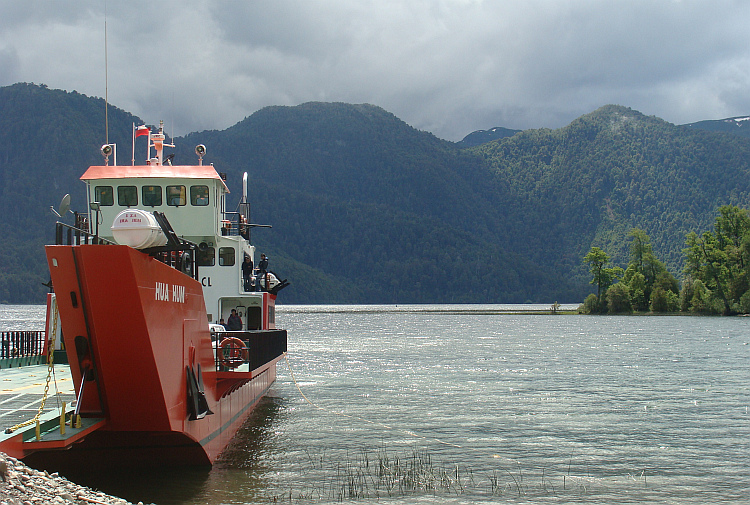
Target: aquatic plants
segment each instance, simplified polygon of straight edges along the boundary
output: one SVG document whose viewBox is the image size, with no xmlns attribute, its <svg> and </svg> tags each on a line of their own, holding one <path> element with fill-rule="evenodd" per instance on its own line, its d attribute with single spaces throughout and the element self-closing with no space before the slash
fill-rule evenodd
<svg viewBox="0 0 750 505">
<path fill-rule="evenodd" d="M 571 461 L 557 468 L 525 469 L 518 460 L 514 465 L 487 464 L 478 460 L 476 466 L 440 461 L 437 456 L 424 448 L 412 447 L 401 451 L 380 447 L 375 449 L 362 448 L 355 453 L 338 454 L 324 450 L 320 454 L 305 448 L 299 463 L 305 466 L 306 481 L 291 485 L 270 485 L 267 489 L 267 499 L 273 503 L 285 502 L 348 501 L 421 496 L 459 496 L 470 499 L 505 497 L 509 499 L 534 496 L 587 495 L 611 490 L 604 477 L 593 476 L 588 464 L 578 466 L 585 469 L 583 474 L 575 472 Z M 623 481 L 645 485 L 645 478 L 641 472 L 641 478 Z M 627 476 L 639 474 L 635 470 Z"/>
</svg>

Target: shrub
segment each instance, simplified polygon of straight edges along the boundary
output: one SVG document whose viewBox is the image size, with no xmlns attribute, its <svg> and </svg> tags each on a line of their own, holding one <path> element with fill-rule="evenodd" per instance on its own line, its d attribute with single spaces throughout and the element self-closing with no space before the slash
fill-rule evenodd
<svg viewBox="0 0 750 505">
<path fill-rule="evenodd" d="M 655 287 L 651 294 L 650 304 L 650 308 L 652 312 L 667 312 L 668 309 L 666 291 L 661 287 Z"/>
<path fill-rule="evenodd" d="M 609 287 L 606 293 L 606 297 L 608 305 L 608 313 L 628 313 L 632 311 L 630 300 L 630 294 L 628 286 L 621 282 Z"/>
<path fill-rule="evenodd" d="M 600 313 L 598 300 L 596 294 L 590 293 L 586 298 L 582 306 L 582 312 L 585 314 L 595 314 Z"/>
</svg>

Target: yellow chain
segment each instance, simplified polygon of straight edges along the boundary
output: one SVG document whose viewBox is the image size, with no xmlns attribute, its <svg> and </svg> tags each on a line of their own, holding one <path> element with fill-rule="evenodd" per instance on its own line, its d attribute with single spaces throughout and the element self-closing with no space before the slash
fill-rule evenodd
<svg viewBox="0 0 750 505">
<path fill-rule="evenodd" d="M 57 319 L 58 313 L 56 300 L 55 299 L 53 314 L 52 313 L 53 319 L 52 336 L 48 346 L 47 358 L 48 372 L 44 392 L 41 403 L 35 416 L 28 420 L 11 427 L 5 430 L 5 433 L 11 433 L 20 428 L 36 423 L 43 412 L 48 395 L 49 385 L 54 367 L 54 348 L 56 339 L 57 327 Z"/>
</svg>

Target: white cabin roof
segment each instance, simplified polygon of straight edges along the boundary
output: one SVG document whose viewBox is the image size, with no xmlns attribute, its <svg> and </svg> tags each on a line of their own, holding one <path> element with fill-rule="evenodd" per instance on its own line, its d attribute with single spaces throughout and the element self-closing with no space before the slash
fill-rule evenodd
<svg viewBox="0 0 750 505">
<path fill-rule="evenodd" d="M 140 165 L 136 166 L 126 165 L 118 165 L 114 166 L 90 166 L 80 179 L 86 181 L 104 179 L 161 178 L 206 179 L 215 179 L 221 181 L 227 193 L 230 192 L 225 183 L 212 165 Z"/>
</svg>

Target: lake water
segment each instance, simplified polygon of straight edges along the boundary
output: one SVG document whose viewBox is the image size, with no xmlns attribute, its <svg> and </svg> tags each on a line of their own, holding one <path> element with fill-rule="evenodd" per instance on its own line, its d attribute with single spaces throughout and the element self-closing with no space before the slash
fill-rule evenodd
<svg viewBox="0 0 750 505">
<path fill-rule="evenodd" d="M 461 504 L 466 503 L 608 503 L 745 504 L 750 496 L 750 317 L 522 315 L 503 313 L 507 306 L 279 306 L 276 323 L 289 331 L 288 365 L 281 361 L 277 383 L 212 470 L 119 475 L 112 479 L 92 475 L 86 484 L 137 501 L 171 504 L 328 503 L 332 502 Z M 0 329 L 35 329 L 43 327 L 44 307 L 0 306 Z M 28 321 L 27 327 L 7 327 Z"/>
</svg>

